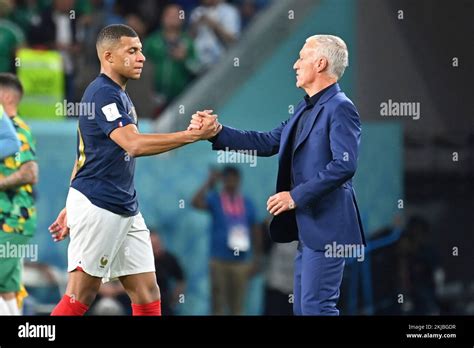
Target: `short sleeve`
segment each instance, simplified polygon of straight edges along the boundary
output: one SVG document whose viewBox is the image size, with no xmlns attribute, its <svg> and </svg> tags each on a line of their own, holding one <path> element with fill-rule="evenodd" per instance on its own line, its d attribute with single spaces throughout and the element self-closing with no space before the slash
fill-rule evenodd
<svg viewBox="0 0 474 348">
<path fill-rule="evenodd" d="M 124 104 L 119 93 L 112 88 L 100 88 L 94 95 L 92 99 L 95 106 L 95 120 L 104 133 L 108 136 L 115 129 L 119 127 L 123 127 L 129 124 L 134 124 L 134 123 L 130 115 L 126 112 Z"/>
<path fill-rule="evenodd" d="M 225 11 L 221 12 L 222 18 L 221 23 L 222 23 L 226 30 L 236 37 L 240 37 L 241 28 L 241 24 L 240 17 L 239 13 L 237 9 L 231 5 L 226 4 Z"/>
<path fill-rule="evenodd" d="M 12 123 L 6 114 L 4 114 L 0 106 L 0 159 L 14 154 L 19 151 L 20 147 L 20 142 L 17 136 L 17 134 Z"/>
</svg>

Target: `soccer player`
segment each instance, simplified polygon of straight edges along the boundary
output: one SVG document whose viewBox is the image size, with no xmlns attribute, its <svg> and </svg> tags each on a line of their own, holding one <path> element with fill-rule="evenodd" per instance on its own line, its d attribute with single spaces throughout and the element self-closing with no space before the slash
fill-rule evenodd
<svg viewBox="0 0 474 348">
<path fill-rule="evenodd" d="M 28 126 L 18 115 L 18 106 L 23 95 L 23 87 L 15 75 L 8 73 L 0 73 L 0 104 L 5 112 L 3 117 L 9 117 L 14 126 L 17 136 L 21 143 L 20 151 L 15 154 L 0 160 L 0 244 L 6 249 L 21 250 L 35 234 L 37 218 L 33 190 L 33 185 L 37 183 L 38 177 L 38 166 L 36 162 L 35 142 Z M 0 315 L 19 315 L 20 311 L 17 300 L 25 297 L 26 293 L 22 284 L 22 271 L 23 267 L 22 256 L 18 251 L 17 255 L 9 255 L 0 258 Z"/>
<path fill-rule="evenodd" d="M 159 154 L 197 141 L 212 138 L 219 130 L 220 126 L 215 115 L 200 129 L 188 129 L 184 131 L 166 134 L 142 134 L 138 131 L 136 111 L 125 89 L 127 81 L 139 79 L 145 60 L 140 39 L 134 30 L 124 25 L 111 25 L 102 29 L 98 36 L 96 45 L 102 73 L 85 89 L 82 102 L 93 106 L 94 115 L 79 115 L 77 137 L 78 141 L 77 156 L 72 175 L 66 205 L 50 228 L 54 241 L 60 241 L 70 234 L 70 243 L 68 249 L 68 267 L 69 277 L 66 293 L 50 315 L 84 315 L 97 293 L 101 283 L 116 278 L 120 280 L 131 300 L 133 315 L 161 315 L 161 308 L 159 288 L 156 281 L 154 260 L 149 231 L 139 210 L 134 183 L 135 157 Z"/>
</svg>

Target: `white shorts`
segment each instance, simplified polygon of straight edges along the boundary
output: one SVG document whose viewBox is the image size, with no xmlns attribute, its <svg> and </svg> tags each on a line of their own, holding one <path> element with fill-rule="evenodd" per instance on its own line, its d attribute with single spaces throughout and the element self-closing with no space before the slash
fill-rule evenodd
<svg viewBox="0 0 474 348">
<path fill-rule="evenodd" d="M 68 223 L 70 230 L 70 241 L 68 249 L 68 272 L 74 271 L 78 266 L 89 275 L 102 278 L 103 283 L 122 276 L 155 271 L 154 257 L 151 244 L 150 233 L 141 214 L 130 217 L 119 215 L 94 205 L 80 191 L 70 187 L 66 204 Z"/>
</svg>

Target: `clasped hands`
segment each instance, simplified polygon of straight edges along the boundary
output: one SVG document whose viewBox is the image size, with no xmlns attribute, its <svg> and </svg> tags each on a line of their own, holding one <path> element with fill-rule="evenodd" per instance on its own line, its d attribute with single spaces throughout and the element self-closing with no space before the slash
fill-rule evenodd
<svg viewBox="0 0 474 348">
<path fill-rule="evenodd" d="M 203 111 L 198 111 L 192 115 L 191 121 L 186 131 L 192 132 L 199 140 L 206 140 L 211 138 L 215 136 L 219 133 L 223 126 L 218 122 L 218 117 L 216 114 L 212 114 L 213 110 L 205 110 Z"/>
</svg>

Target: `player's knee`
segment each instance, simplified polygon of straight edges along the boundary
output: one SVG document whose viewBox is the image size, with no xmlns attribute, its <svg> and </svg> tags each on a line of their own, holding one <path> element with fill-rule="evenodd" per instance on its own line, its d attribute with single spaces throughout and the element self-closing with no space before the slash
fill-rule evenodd
<svg viewBox="0 0 474 348">
<path fill-rule="evenodd" d="M 148 302 L 152 302 L 155 301 L 160 300 L 160 291 L 159 287 L 156 282 L 155 283 L 149 284 L 146 286 L 145 286 L 143 290 L 144 294 L 143 294 L 148 300 Z"/>
<path fill-rule="evenodd" d="M 94 289 L 81 289 L 80 291 L 70 292 L 68 295 L 72 298 L 70 299 L 75 300 L 79 302 L 88 306 L 90 306 L 94 301 L 98 292 L 98 290 Z"/>
<path fill-rule="evenodd" d="M 158 285 L 154 281 L 149 283 L 144 283 L 139 285 L 132 288 L 127 289 L 127 293 L 128 293 L 133 303 L 141 304 L 148 303 L 160 300 L 160 291 Z"/>
</svg>

